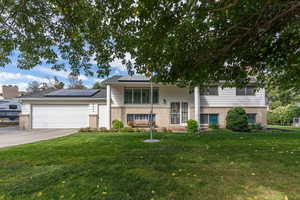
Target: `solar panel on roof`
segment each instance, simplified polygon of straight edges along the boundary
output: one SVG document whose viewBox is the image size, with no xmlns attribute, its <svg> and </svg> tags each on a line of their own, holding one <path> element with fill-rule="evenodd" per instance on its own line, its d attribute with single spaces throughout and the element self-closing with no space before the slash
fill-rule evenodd
<svg viewBox="0 0 300 200">
<path fill-rule="evenodd" d="M 142 81 L 140 82 L 148 81 L 151 79 L 149 78 L 148 78 L 142 75 L 134 75 L 132 76 L 124 76 L 118 79 L 118 81 L 123 82 L 129 82 Z"/>
<path fill-rule="evenodd" d="M 57 90 L 46 94 L 45 96 L 52 97 L 88 97 L 92 96 L 100 90 L 96 89 L 60 89 L 62 90 Z"/>
</svg>

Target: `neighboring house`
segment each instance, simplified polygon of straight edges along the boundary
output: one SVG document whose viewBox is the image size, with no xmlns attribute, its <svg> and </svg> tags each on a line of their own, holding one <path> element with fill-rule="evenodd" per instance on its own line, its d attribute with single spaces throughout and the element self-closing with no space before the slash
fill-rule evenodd
<svg viewBox="0 0 300 200">
<path fill-rule="evenodd" d="M 18 100 L 16 99 L 2 99 L 4 100 L 0 100 L 0 125 L 4 122 L 18 122 L 19 120 L 19 115 L 21 112 L 21 106 Z"/>
<path fill-rule="evenodd" d="M 293 118 L 293 126 L 298 127 L 300 127 L 300 115 L 296 116 Z M 299 106 L 297 107 L 300 107 L 300 103 L 299 103 L 295 105 Z"/>
<path fill-rule="evenodd" d="M 18 87 L 16 86 L 6 85 L 2 85 L 4 86 L 0 86 L 0 99 L 6 99 L 15 98 L 19 96 L 19 94 Z"/>
<path fill-rule="evenodd" d="M 293 118 L 293 126 L 298 127 L 300 127 L 300 115 L 296 116 Z"/>
<path fill-rule="evenodd" d="M 20 97 L 23 103 L 20 126 L 27 129 L 34 128 L 70 128 L 91 127 L 95 128 L 102 127 L 111 128 L 111 124 L 113 120 L 119 120 L 123 121 L 125 125 L 131 122 L 142 120 L 148 120 L 150 117 L 151 101 L 150 96 L 150 82 L 148 78 L 140 75 L 132 76 L 114 76 L 105 80 L 106 89 L 94 90 L 87 89 L 79 90 L 66 90 L 66 89 L 50 91 L 45 91 Z M 221 85 L 212 85 L 205 90 L 198 87 L 192 88 L 180 88 L 174 85 L 153 84 L 153 116 L 156 126 L 161 127 L 178 127 L 185 126 L 187 120 L 192 119 L 197 120 L 201 126 L 208 126 L 209 123 L 218 123 L 221 127 L 225 127 L 225 120 L 228 110 L 234 107 L 242 107 L 247 111 L 249 123 L 259 123 L 266 126 L 266 110 L 265 89 L 254 90 L 254 86 L 249 85 L 248 87 L 242 89 L 230 88 L 222 88 Z"/>
</svg>

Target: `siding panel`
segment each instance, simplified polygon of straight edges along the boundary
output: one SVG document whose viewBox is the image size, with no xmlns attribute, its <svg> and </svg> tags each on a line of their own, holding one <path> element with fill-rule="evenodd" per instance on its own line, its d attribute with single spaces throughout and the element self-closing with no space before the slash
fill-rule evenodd
<svg viewBox="0 0 300 200">
<path fill-rule="evenodd" d="M 210 107 L 231 107 L 238 106 L 259 107 L 266 106 L 265 99 L 265 90 L 261 89 L 257 91 L 255 96 L 236 96 L 236 88 L 223 88 L 219 87 L 219 96 L 200 96 L 200 105 Z M 194 97 L 193 90 L 191 91 L 187 88 L 179 88 L 175 86 L 167 85 L 155 85 L 155 87 L 159 87 L 159 105 L 154 106 L 163 106 L 161 107 L 169 106 L 170 102 L 175 101 L 185 101 L 194 106 Z M 112 91 L 111 96 L 112 94 L 112 106 L 124 106 L 123 99 L 124 87 L 149 87 L 149 84 L 136 84 L 134 85 L 126 84 L 126 86 L 114 85 L 111 86 Z M 164 99 L 166 100 L 166 104 L 164 104 Z M 131 105 L 125 105 L 129 107 L 133 105 Z M 145 106 L 144 104 L 139 106 Z"/>
</svg>

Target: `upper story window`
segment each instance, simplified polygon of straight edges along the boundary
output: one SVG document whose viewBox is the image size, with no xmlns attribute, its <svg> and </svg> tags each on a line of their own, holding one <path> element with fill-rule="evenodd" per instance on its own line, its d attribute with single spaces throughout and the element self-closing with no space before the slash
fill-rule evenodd
<svg viewBox="0 0 300 200">
<path fill-rule="evenodd" d="M 255 89 L 257 89 L 253 86 L 248 86 L 244 88 L 236 88 L 236 95 L 239 96 L 254 96 L 255 94 Z"/>
<path fill-rule="evenodd" d="M 124 104 L 150 104 L 151 102 L 151 89 L 147 87 L 143 88 L 124 88 Z M 157 88 L 153 88 L 153 104 L 158 104 L 159 100 L 159 89 Z"/>
<path fill-rule="evenodd" d="M 17 109 L 19 107 L 17 105 L 11 104 L 9 105 L 9 109 Z"/>
<path fill-rule="evenodd" d="M 201 88 L 200 93 L 200 95 L 212 95 L 217 96 L 219 95 L 218 90 L 218 85 L 211 85 L 213 86 L 209 86 L 205 88 Z"/>
</svg>

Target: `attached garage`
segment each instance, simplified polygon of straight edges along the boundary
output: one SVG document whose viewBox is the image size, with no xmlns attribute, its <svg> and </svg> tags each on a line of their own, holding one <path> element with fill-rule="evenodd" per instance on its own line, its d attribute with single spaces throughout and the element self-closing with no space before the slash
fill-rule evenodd
<svg viewBox="0 0 300 200">
<path fill-rule="evenodd" d="M 77 128 L 88 127 L 89 125 L 89 120 L 88 105 L 67 105 L 63 104 L 65 105 L 32 105 L 32 128 Z"/>
<path fill-rule="evenodd" d="M 20 122 L 19 124 L 20 128 L 28 130 L 33 129 L 47 129 L 84 128 L 89 127 L 98 128 L 106 125 L 106 115 L 106 89 L 50 89 L 22 96 L 21 100 L 22 102 L 22 110 L 20 116 Z"/>
</svg>

